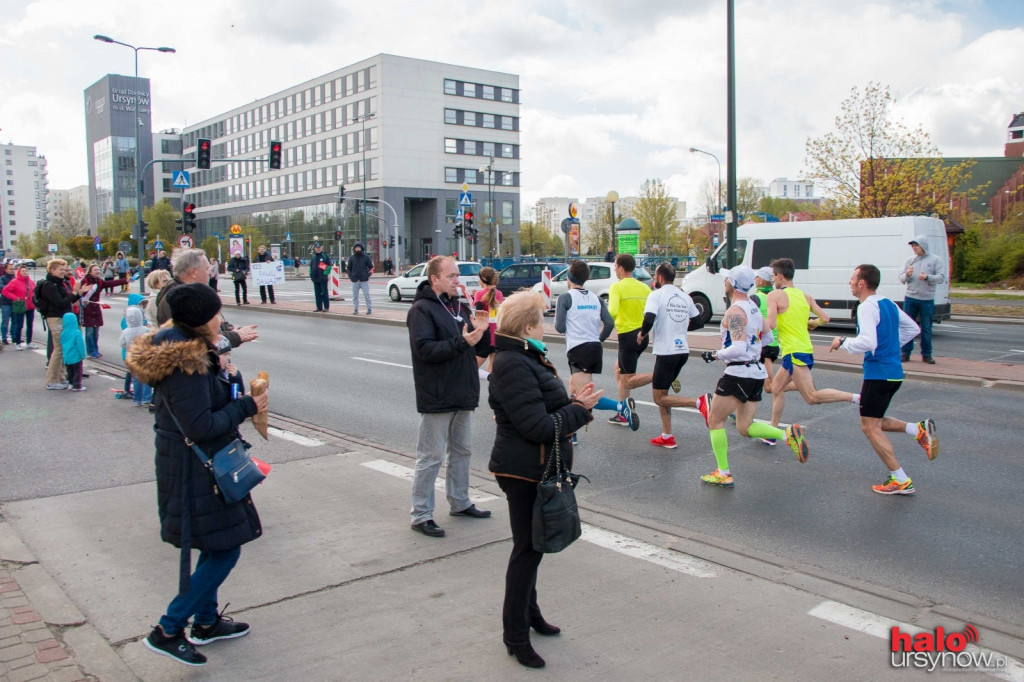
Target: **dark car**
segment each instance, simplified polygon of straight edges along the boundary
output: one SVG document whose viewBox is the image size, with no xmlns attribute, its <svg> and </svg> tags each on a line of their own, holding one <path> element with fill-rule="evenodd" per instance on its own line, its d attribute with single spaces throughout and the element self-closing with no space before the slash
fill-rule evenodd
<svg viewBox="0 0 1024 682">
<path fill-rule="evenodd" d="M 514 264 L 507 267 L 499 273 L 498 290 L 506 296 L 521 289 L 529 289 L 541 281 L 543 269 L 549 269 L 553 277 L 567 268 L 566 264 L 551 262 L 535 262 Z"/>
</svg>

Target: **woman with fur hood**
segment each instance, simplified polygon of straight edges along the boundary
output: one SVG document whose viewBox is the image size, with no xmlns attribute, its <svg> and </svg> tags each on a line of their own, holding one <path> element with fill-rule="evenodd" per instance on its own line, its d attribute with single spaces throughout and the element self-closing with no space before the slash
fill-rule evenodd
<svg viewBox="0 0 1024 682">
<path fill-rule="evenodd" d="M 129 346 L 126 362 L 134 377 L 154 388 L 157 491 L 162 540 L 183 549 L 178 593 L 144 643 L 149 649 L 193 667 L 205 664 L 206 658 L 193 647 L 218 640 L 240 637 L 248 633 L 249 625 L 235 622 L 218 612 L 218 589 L 239 559 L 241 545 L 261 536 L 263 528 L 250 495 L 233 504 L 226 503 L 215 488 L 214 479 L 186 442 L 186 437 L 211 456 L 238 438 L 238 427 L 244 420 L 268 409 L 267 394 L 231 399 L 230 383 L 220 374 L 215 338 L 219 333 L 221 300 L 206 284 L 177 285 L 167 296 L 172 324 L 151 335 L 141 336 Z M 191 536 L 183 537 L 182 526 L 185 504 L 190 511 Z M 201 551 L 195 570 L 190 577 L 189 546 Z"/>
</svg>

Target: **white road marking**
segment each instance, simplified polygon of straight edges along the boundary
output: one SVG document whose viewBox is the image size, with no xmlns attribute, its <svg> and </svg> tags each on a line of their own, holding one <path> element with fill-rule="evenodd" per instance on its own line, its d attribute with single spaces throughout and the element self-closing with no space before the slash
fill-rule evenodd
<svg viewBox="0 0 1024 682">
<path fill-rule="evenodd" d="M 899 627 L 902 632 L 913 634 L 927 632 L 925 629 L 881 616 L 847 605 L 832 601 L 824 601 L 810 610 L 808 615 L 882 639 L 890 639 L 892 627 Z M 977 669 L 976 672 L 983 672 L 994 677 L 1012 682 L 1024 682 L 1024 665 L 1012 658 L 1001 653 L 969 644 L 965 651 L 986 656 L 994 655 L 1007 658 L 1007 667 L 1001 670 Z"/>
<path fill-rule="evenodd" d="M 385 460 L 374 460 L 367 462 L 363 462 L 362 466 L 405 480 L 412 481 L 414 474 L 414 469 L 407 467 Z M 499 498 L 495 496 L 486 494 L 477 494 L 473 493 L 471 488 L 470 499 L 473 504 L 489 502 Z M 435 488 L 443 491 L 445 487 L 444 477 L 439 475 L 435 482 Z"/>
<path fill-rule="evenodd" d="M 1015 353 L 1024 353 L 1024 350 L 1010 349 L 1008 349 L 1008 352 Z"/>
<path fill-rule="evenodd" d="M 709 578 L 717 576 L 711 565 L 678 552 L 669 550 L 616 533 L 595 527 L 588 524 L 583 524 L 583 533 L 581 539 L 595 545 L 635 558 L 641 559 L 675 571 L 696 577 Z M 411 481 L 415 471 L 411 468 L 384 460 L 374 460 L 361 463 L 366 467 L 399 478 Z M 474 503 L 491 501 L 498 498 L 494 496 L 475 496 L 471 494 L 470 498 Z M 438 489 L 443 489 L 444 484 L 440 476 L 434 485 Z"/>
<path fill-rule="evenodd" d="M 389 362 L 360 357 L 352 357 L 351 359 L 372 363 L 403 368 L 408 369 L 412 369 L 412 366 L 403 364 Z"/>
<path fill-rule="evenodd" d="M 673 410 L 695 413 L 699 415 L 701 413 L 696 408 L 682 407 L 674 407 Z M 653 407 L 658 407 L 655 403 L 647 401 L 634 400 L 635 404 Z M 780 422 L 779 427 L 780 429 L 784 429 L 791 424 Z M 756 419 L 754 421 L 762 423 L 770 423 L 770 420 Z"/>
<path fill-rule="evenodd" d="M 268 427 L 268 434 L 272 435 L 285 440 L 307 447 L 316 447 L 324 444 L 322 441 L 284 430 L 273 427 Z"/>
</svg>

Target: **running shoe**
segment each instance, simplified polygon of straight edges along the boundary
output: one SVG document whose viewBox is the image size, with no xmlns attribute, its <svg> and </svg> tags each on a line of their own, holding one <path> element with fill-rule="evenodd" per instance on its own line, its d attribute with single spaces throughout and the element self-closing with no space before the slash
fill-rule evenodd
<svg viewBox="0 0 1024 682">
<path fill-rule="evenodd" d="M 909 477 L 904 483 L 899 483 L 890 475 L 883 484 L 871 486 L 874 492 L 885 495 L 910 495 L 916 492 L 911 479 Z"/>
<path fill-rule="evenodd" d="M 731 413 L 728 418 L 730 422 L 736 423 L 737 419 L 737 417 L 735 413 Z"/>
<path fill-rule="evenodd" d="M 794 424 L 786 428 L 786 443 L 794 452 L 797 458 L 800 463 L 805 463 L 809 457 L 809 446 L 805 439 L 802 428 L 799 424 Z"/>
<path fill-rule="evenodd" d="M 671 382 L 671 386 L 672 390 L 677 394 L 681 392 L 681 381 L 677 378 Z"/>
<path fill-rule="evenodd" d="M 668 449 L 675 449 L 677 445 L 673 435 L 671 435 L 667 438 L 665 438 L 659 435 L 659 436 L 651 439 L 650 443 L 655 446 L 662 447 Z"/>
<path fill-rule="evenodd" d="M 713 486 L 730 488 L 734 487 L 734 480 L 731 474 L 723 474 L 720 470 L 716 469 L 709 474 L 701 476 L 701 482 L 704 484 Z"/>
<path fill-rule="evenodd" d="M 927 419 L 917 423 L 917 427 L 918 431 L 915 439 L 922 447 L 925 450 L 928 460 L 933 460 L 939 455 L 939 442 L 934 421 L 931 419 Z"/>
<path fill-rule="evenodd" d="M 622 426 L 629 426 L 631 425 L 629 420 L 625 419 L 621 413 L 616 413 L 613 417 L 609 418 L 608 423 L 610 424 Z"/>
<path fill-rule="evenodd" d="M 777 439 L 772 438 L 774 439 L 759 438 L 758 441 L 759 440 L 764 444 L 768 446 L 776 446 L 777 444 Z"/>
<path fill-rule="evenodd" d="M 697 398 L 697 407 L 705 422 L 707 428 L 710 428 L 709 418 L 710 408 L 712 397 L 712 393 L 707 393 Z"/>
<path fill-rule="evenodd" d="M 639 429 L 640 423 L 639 417 L 635 412 L 635 402 L 632 397 L 628 397 L 623 403 L 623 409 L 619 414 L 628 424 L 631 430 L 635 432 Z"/>
</svg>

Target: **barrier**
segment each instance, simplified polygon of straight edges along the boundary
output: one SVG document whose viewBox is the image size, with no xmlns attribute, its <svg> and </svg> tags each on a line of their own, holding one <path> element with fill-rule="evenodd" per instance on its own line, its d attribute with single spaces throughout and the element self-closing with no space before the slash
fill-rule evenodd
<svg viewBox="0 0 1024 682">
<path fill-rule="evenodd" d="M 330 270 L 329 281 L 329 296 L 330 300 L 344 300 L 342 297 L 341 288 L 340 269 L 338 265 L 333 265 Z"/>
<path fill-rule="evenodd" d="M 541 280 L 543 293 L 546 299 L 547 307 L 551 309 L 552 303 L 551 287 L 552 275 L 550 268 L 546 268 L 541 272 L 542 276 Z"/>
</svg>

